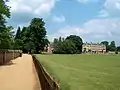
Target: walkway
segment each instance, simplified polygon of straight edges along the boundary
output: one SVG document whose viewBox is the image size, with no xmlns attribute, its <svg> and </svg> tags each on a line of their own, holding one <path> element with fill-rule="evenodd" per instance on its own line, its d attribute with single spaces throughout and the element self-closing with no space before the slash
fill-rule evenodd
<svg viewBox="0 0 120 90">
<path fill-rule="evenodd" d="M 9 64 L 2 66 L 0 66 L 0 90 L 40 90 L 40 86 L 37 74 L 33 63 L 32 58 L 30 55 L 24 54 L 23 56 L 11 61 Z"/>
</svg>

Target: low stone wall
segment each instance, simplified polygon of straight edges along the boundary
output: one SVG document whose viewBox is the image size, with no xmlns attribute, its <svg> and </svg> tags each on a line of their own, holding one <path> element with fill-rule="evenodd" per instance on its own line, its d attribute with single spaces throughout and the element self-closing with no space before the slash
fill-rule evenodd
<svg viewBox="0 0 120 90">
<path fill-rule="evenodd" d="M 16 59 L 14 58 L 20 57 L 22 52 L 19 50 L 0 50 L 0 65 L 3 65 L 11 60 Z"/>
<path fill-rule="evenodd" d="M 42 90 L 60 90 L 59 87 L 59 86 L 50 75 L 46 72 L 44 68 L 41 64 L 36 58 L 33 54 L 32 58 L 33 57 L 34 64 L 36 68 L 37 74 L 38 72 L 38 75 L 41 85 Z"/>
</svg>

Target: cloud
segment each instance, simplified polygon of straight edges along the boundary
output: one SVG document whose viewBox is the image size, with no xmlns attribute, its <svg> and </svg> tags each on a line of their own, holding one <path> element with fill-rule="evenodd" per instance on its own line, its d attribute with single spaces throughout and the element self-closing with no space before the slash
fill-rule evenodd
<svg viewBox="0 0 120 90">
<path fill-rule="evenodd" d="M 86 3 L 90 0 L 77 0 L 78 2 L 82 3 Z"/>
<path fill-rule="evenodd" d="M 62 14 L 61 16 L 53 16 L 53 19 L 52 17 L 53 22 L 59 22 L 57 23 L 65 22 L 65 18 Z"/>
<path fill-rule="evenodd" d="M 49 16 L 51 12 L 52 9 L 54 8 L 55 4 L 58 0 L 28 0 L 30 1 L 26 0 L 9 0 L 11 1 L 7 2 L 7 5 L 11 7 L 10 12 L 11 10 L 11 17 L 8 21 L 8 24 L 11 24 L 13 26 L 17 26 L 19 23 L 19 25 L 23 25 L 24 23 L 28 23 L 30 22 L 32 18 L 37 17 L 42 17 L 44 18 Z"/>
<path fill-rule="evenodd" d="M 116 10 L 114 9 L 119 10 L 120 10 L 120 0 L 106 0 L 104 4 L 104 7 L 109 10 L 111 9 L 112 10 Z"/>
<path fill-rule="evenodd" d="M 76 0 L 80 3 L 83 3 L 84 4 L 92 2 L 92 3 L 101 1 L 99 0 Z"/>
<path fill-rule="evenodd" d="M 13 13 L 18 12 L 27 12 L 25 11 L 30 12 L 37 14 L 48 13 L 49 13 L 54 6 L 55 2 L 55 0 L 29 0 L 31 1 L 24 0 L 11 0 L 7 3 L 10 7 L 11 5 L 11 12 L 15 12 Z"/>
<path fill-rule="evenodd" d="M 114 17 L 119 17 L 120 15 L 120 0 L 105 0 L 105 3 L 103 4 L 103 8 L 99 13 L 100 15 L 98 16 L 105 17 L 109 17 L 107 16 Z"/>
<path fill-rule="evenodd" d="M 58 37 L 60 36 L 65 37 L 72 34 L 77 35 L 82 37 L 84 41 L 86 41 L 91 42 L 91 41 L 95 42 L 99 42 L 103 40 L 107 40 L 109 41 L 113 40 L 118 41 L 116 42 L 120 44 L 119 36 L 120 34 L 120 29 L 119 31 L 120 25 L 120 18 L 113 18 L 109 19 L 94 19 L 87 22 L 80 26 L 66 26 L 60 29 L 55 33 L 52 35 L 49 36 Z M 53 40 L 53 38 L 50 39 Z"/>
<path fill-rule="evenodd" d="M 105 10 L 101 10 L 99 13 L 98 17 L 108 17 L 109 15 L 109 13 Z"/>
</svg>

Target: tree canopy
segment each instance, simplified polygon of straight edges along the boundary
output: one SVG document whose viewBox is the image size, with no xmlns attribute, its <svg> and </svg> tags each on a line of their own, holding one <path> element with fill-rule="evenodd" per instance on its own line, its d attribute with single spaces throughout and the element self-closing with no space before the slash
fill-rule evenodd
<svg viewBox="0 0 120 90">
<path fill-rule="evenodd" d="M 77 49 L 77 53 L 81 53 L 82 51 L 82 47 L 83 43 L 82 39 L 78 36 L 74 35 L 71 35 L 67 37 L 66 40 L 71 40 L 75 45 Z"/>
<path fill-rule="evenodd" d="M 106 52 L 110 51 L 109 50 L 109 42 L 107 41 L 102 41 L 101 44 L 104 44 L 106 47 Z"/>
<path fill-rule="evenodd" d="M 30 25 L 27 27 L 23 27 L 23 28 L 21 31 L 19 26 L 15 37 L 16 46 L 17 45 L 20 47 L 18 48 L 23 50 L 23 52 L 28 52 L 33 53 L 31 52 L 35 53 L 39 53 L 43 51 L 45 46 L 48 45 L 49 42 L 46 36 L 46 31 L 45 26 L 44 28 L 45 23 L 42 18 L 33 18 L 31 21 Z"/>
<path fill-rule="evenodd" d="M 12 48 L 12 46 L 13 38 L 11 30 L 14 29 L 10 26 L 7 26 L 6 23 L 6 19 L 10 17 L 10 13 L 9 8 L 6 4 L 6 1 L 4 0 L 0 0 L 0 48 L 3 49 L 7 49 Z"/>
<path fill-rule="evenodd" d="M 115 41 L 111 41 L 110 45 L 109 46 L 109 50 L 112 51 L 116 51 L 116 48 Z"/>
<path fill-rule="evenodd" d="M 70 54 L 81 53 L 82 51 L 82 44 L 83 44 L 82 40 L 79 36 L 71 35 L 66 38 L 66 39 L 59 37 L 59 39 L 55 38 L 53 44 L 54 49 L 53 53 L 60 54 Z"/>
<path fill-rule="evenodd" d="M 100 43 L 104 44 L 106 47 L 106 52 L 111 51 L 116 51 L 116 48 L 115 41 L 111 41 L 110 45 L 108 41 L 104 41 Z"/>
<path fill-rule="evenodd" d="M 118 52 L 120 52 L 120 46 L 118 46 L 117 49 Z"/>
</svg>

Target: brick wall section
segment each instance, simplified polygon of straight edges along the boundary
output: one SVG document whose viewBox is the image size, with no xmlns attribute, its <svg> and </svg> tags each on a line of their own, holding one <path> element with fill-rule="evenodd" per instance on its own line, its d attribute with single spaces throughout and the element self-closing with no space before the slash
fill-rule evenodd
<svg viewBox="0 0 120 90">
<path fill-rule="evenodd" d="M 36 59 L 34 55 L 32 56 L 33 58 L 34 64 L 36 68 L 36 70 L 38 74 L 38 75 L 41 85 L 42 90 L 60 90 L 59 86 L 53 79 L 45 70 L 38 60 Z"/>
</svg>

